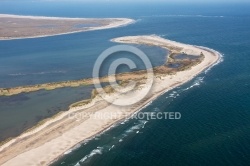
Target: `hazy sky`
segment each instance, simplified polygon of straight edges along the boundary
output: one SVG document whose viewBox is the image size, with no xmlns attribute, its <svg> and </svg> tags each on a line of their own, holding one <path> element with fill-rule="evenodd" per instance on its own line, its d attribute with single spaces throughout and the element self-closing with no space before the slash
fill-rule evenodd
<svg viewBox="0 0 250 166">
<path fill-rule="evenodd" d="M 196 3 L 200 4 L 205 3 L 249 3 L 250 5 L 250 0 L 0 0 L 0 2 L 9 1 L 16 1 L 20 2 L 25 1 L 31 1 L 35 2 L 44 1 L 50 2 L 48 1 L 57 2 L 63 1 L 66 2 L 103 2 L 114 2 L 112 3 L 126 2 L 130 3 L 135 2 L 145 2 L 149 3 L 150 2 L 155 3 L 160 2 L 173 3 L 187 3 L 185 4 L 192 3 Z"/>
<path fill-rule="evenodd" d="M 90 2 L 93 1 L 108 2 L 108 1 L 110 2 L 114 1 L 113 2 L 125 1 L 128 2 L 132 1 L 130 2 L 146 2 L 144 1 L 153 2 L 184 2 L 188 3 L 189 2 L 197 2 L 201 3 L 205 2 L 209 3 L 210 2 L 249 2 L 249 0 L 63 0 L 64 1 L 80 1 L 84 2 L 86 1 Z M 63 1 L 61 0 L 44 0 L 45 1 Z M 40 1 L 44 1 L 42 0 L 40 0 Z"/>
<path fill-rule="evenodd" d="M 23 1 L 69 1 L 68 2 L 72 1 L 87 2 L 114 2 L 118 3 L 122 1 L 123 2 L 168 2 L 175 3 L 173 2 L 178 3 L 183 2 L 188 3 L 192 2 L 201 3 L 206 3 L 215 2 L 222 3 L 239 2 L 250 2 L 250 0 L 23 0 Z M 2 0 L 5 1 L 12 1 L 10 0 Z M 17 1 L 22 1 L 20 0 Z"/>
</svg>

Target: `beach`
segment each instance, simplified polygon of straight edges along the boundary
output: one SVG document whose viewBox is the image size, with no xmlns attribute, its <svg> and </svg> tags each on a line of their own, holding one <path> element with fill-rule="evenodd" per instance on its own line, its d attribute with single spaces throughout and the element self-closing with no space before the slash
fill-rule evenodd
<svg viewBox="0 0 250 166">
<path fill-rule="evenodd" d="M 75 107 L 66 112 L 62 113 L 54 118 L 49 120 L 40 126 L 29 131 L 7 142 L 0 147 L 0 165 L 47 165 L 56 160 L 66 152 L 77 144 L 105 130 L 114 124 L 138 111 L 162 94 L 189 81 L 206 69 L 212 66 L 218 62 L 220 58 L 220 53 L 210 49 L 181 43 L 164 39 L 153 35 L 151 36 L 130 36 L 112 39 L 113 42 L 129 44 L 145 44 L 163 47 L 164 48 L 174 48 L 191 55 L 198 55 L 202 52 L 205 57 L 202 62 L 189 69 L 182 71 L 180 71 L 173 75 L 167 75 L 154 78 L 154 83 L 150 92 L 145 99 L 135 105 L 122 107 L 111 105 L 101 98 L 97 96 L 89 104 L 79 107 Z M 117 96 L 117 94 L 110 94 L 108 97 L 115 100 L 120 97 L 128 98 L 137 94 L 143 93 L 146 88 L 143 84 L 139 88 L 123 96 Z M 104 115 L 113 113 L 122 115 L 114 119 L 102 118 L 96 118 L 95 114 L 100 114 Z M 78 113 L 90 113 L 92 116 L 75 119 L 69 116 L 77 112 Z M 32 157 L 32 161 L 28 160 Z"/>
<path fill-rule="evenodd" d="M 114 28 L 124 26 L 131 24 L 135 22 L 135 20 L 127 18 L 78 18 L 56 17 L 34 16 L 11 15 L 9 14 L 0 14 L 0 24 L 2 28 L 0 31 L 0 40 L 13 40 L 17 39 L 36 38 L 61 35 L 76 33 L 81 32 L 98 30 Z"/>
</svg>

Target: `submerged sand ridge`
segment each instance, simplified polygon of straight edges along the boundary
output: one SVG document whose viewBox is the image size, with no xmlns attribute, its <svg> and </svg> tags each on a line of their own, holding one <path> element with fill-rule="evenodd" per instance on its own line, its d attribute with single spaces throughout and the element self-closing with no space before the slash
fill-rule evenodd
<svg viewBox="0 0 250 166">
<path fill-rule="evenodd" d="M 47 165 L 54 161 L 63 154 L 78 143 L 83 141 L 99 133 L 115 123 L 131 115 L 162 94 L 190 80 L 203 71 L 218 62 L 220 55 L 218 52 L 208 49 L 204 49 L 200 47 L 184 44 L 164 39 L 157 36 L 130 36 L 113 39 L 112 41 L 120 43 L 135 44 L 143 44 L 156 45 L 165 48 L 171 48 L 172 52 L 179 53 L 184 52 L 187 54 L 200 56 L 201 51 L 204 57 L 197 63 L 191 63 L 193 65 L 170 74 L 168 73 L 163 74 L 166 70 L 162 68 L 161 72 L 155 75 L 154 79 L 154 83 L 150 92 L 143 100 L 136 104 L 130 106 L 122 107 L 116 106 L 108 103 L 97 95 L 89 104 L 72 108 L 69 111 L 62 113 L 38 127 L 31 130 L 7 142 L 0 147 L 0 165 L 8 166 L 13 165 L 23 165 L 27 166 L 32 165 Z M 114 93 L 112 93 L 107 97 L 115 99 L 122 97 L 128 98 L 135 94 L 139 94 L 146 89 L 145 85 L 142 83 L 134 90 L 122 96 L 118 96 Z M 113 113 L 120 113 L 122 116 L 112 119 L 96 119 L 94 115 L 102 113 L 103 115 Z M 91 116 L 83 118 L 77 120 L 69 118 L 69 114 L 76 113 L 91 113 Z"/>
<path fill-rule="evenodd" d="M 125 18 L 72 18 L 54 17 L 32 16 L 11 15 L 7 14 L 0 14 L 0 40 L 9 40 L 16 39 L 33 38 L 42 37 L 74 33 L 80 32 L 97 30 L 113 28 L 127 25 L 133 23 L 134 21 L 133 19 Z"/>
</svg>

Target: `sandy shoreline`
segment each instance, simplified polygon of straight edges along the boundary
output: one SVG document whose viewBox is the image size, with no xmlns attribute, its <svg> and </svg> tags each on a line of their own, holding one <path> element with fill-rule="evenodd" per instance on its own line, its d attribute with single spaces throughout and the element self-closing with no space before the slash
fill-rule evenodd
<svg viewBox="0 0 250 166">
<path fill-rule="evenodd" d="M 57 20 L 59 19 L 64 20 L 80 20 L 95 19 L 100 19 L 100 20 L 103 18 L 88 18 L 72 17 L 57 17 L 41 16 L 36 16 L 26 15 L 22 15 L 6 14 L 0 14 L 0 18 L 3 17 L 16 18 L 20 18 L 35 19 L 44 19 L 48 20 L 46 19 Z M 104 18 L 107 19 L 115 19 L 113 18 Z M 122 18 L 115 18 L 118 19 L 124 19 Z"/>
<path fill-rule="evenodd" d="M 3 18 L 9 18 L 22 19 L 41 20 L 54 20 L 59 21 L 57 20 L 66 21 L 89 21 L 93 20 L 98 21 L 108 20 L 112 22 L 111 23 L 107 25 L 92 27 L 90 27 L 87 29 L 76 30 L 72 31 L 72 30 L 67 32 L 50 34 L 38 35 L 31 36 L 15 37 L 4 37 L 0 36 L 0 40 L 9 40 L 26 39 L 37 38 L 53 36 L 63 35 L 76 33 L 83 32 L 99 30 L 115 28 L 129 25 L 135 23 L 135 20 L 127 18 L 75 18 L 59 17 L 55 17 L 37 16 L 30 16 L 18 15 L 4 14 L 0 14 L 0 19 Z M 15 32 L 19 30 L 17 28 L 17 30 Z"/>
<path fill-rule="evenodd" d="M 16 138 L 6 143 L 0 147 L 0 165 L 4 165 L 8 166 L 13 165 L 47 165 L 55 160 L 77 144 L 101 132 L 121 120 L 141 109 L 150 102 L 168 91 L 189 81 L 206 69 L 212 66 L 218 62 L 220 58 L 220 54 L 216 51 L 205 48 L 184 44 L 168 40 L 155 36 L 130 36 L 126 37 L 118 38 L 111 40 L 120 43 L 146 44 L 164 47 L 177 47 L 182 48 L 182 51 L 192 55 L 200 55 L 201 51 L 205 56 L 204 61 L 188 70 L 181 71 L 174 75 L 167 75 L 160 78 L 154 77 L 155 81 L 150 93 L 146 98 L 146 99 L 137 104 L 132 106 L 122 107 L 111 105 L 102 99 L 97 97 L 89 104 L 84 106 L 70 109 L 69 111 L 61 114 L 53 119 L 46 122 L 46 123 L 31 131 L 23 134 Z M 111 113 L 119 113 L 124 115 L 116 119 L 96 119 L 94 115 L 99 113 L 108 115 Z M 76 112 L 83 113 L 92 113 L 92 116 L 77 121 L 68 117 L 70 116 L 68 115 Z M 139 90 L 136 90 L 122 97 L 130 97 L 143 91 L 146 88 L 142 85 Z M 116 95 L 113 94 L 107 97 L 115 99 Z"/>
</svg>

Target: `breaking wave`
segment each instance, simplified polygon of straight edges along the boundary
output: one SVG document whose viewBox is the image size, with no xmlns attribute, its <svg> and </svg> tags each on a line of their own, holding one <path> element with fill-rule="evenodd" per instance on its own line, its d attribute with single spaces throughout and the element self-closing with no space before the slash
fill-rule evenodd
<svg viewBox="0 0 250 166">
<path fill-rule="evenodd" d="M 146 124 L 150 121 L 142 120 L 138 120 L 130 127 L 126 129 L 123 133 L 116 137 L 113 137 L 113 141 L 109 144 L 104 145 L 100 147 L 98 147 L 93 150 L 87 155 L 82 158 L 75 166 L 80 166 L 85 163 L 91 160 L 92 157 L 97 155 L 101 155 L 106 152 L 108 152 L 115 148 L 119 143 L 123 142 L 125 138 L 132 134 L 136 134 L 140 133 L 140 130 L 144 129 Z M 179 97 L 183 92 L 187 91 L 192 88 L 200 86 L 204 81 L 205 76 L 204 75 L 205 74 L 206 74 L 215 66 L 222 62 L 223 62 L 223 55 L 220 53 L 216 51 L 209 48 L 203 47 L 199 47 L 213 52 L 214 52 L 220 55 L 220 59 L 215 64 L 211 66 L 202 73 L 203 75 L 201 76 L 196 77 L 191 83 L 192 84 L 187 87 L 183 88 L 182 86 L 178 87 L 169 94 L 166 98 L 174 98 L 172 99 Z M 89 140 L 94 139 L 95 139 L 101 135 L 105 132 L 117 126 L 117 125 L 129 123 L 129 119 L 127 119 L 122 121 L 118 124 L 115 124 L 110 127 L 101 133 L 90 139 L 86 141 L 84 141 L 84 145 L 86 145 Z M 152 104 L 152 101 L 136 112 L 135 114 L 143 109 L 143 108 L 147 107 Z M 71 152 L 72 152 L 72 150 L 67 152 L 67 154 Z M 76 148 L 80 148 L 78 147 L 80 146 L 73 148 L 73 150 Z"/>
<path fill-rule="evenodd" d="M 97 148 L 93 150 L 87 155 L 78 162 L 75 166 L 81 166 L 82 163 L 86 162 L 86 161 L 91 159 L 93 156 L 97 155 L 101 155 L 103 152 L 104 148 L 102 147 L 97 147 Z"/>
<path fill-rule="evenodd" d="M 64 153 L 64 155 L 70 154 L 72 152 L 77 149 L 81 147 L 81 144 L 78 144 L 72 148 Z"/>
<path fill-rule="evenodd" d="M 219 54 L 219 60 L 211 66 L 204 71 L 205 75 L 206 74 L 215 66 L 216 66 L 224 61 L 224 54 L 221 53 L 213 49 L 207 47 L 199 46 L 195 46 L 201 48 L 208 51 L 216 53 L 218 56 Z"/>
</svg>

